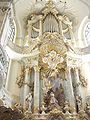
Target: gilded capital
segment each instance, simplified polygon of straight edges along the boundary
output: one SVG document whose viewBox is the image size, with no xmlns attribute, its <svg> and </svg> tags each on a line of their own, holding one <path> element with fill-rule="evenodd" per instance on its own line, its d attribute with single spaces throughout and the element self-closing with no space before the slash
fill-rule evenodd
<svg viewBox="0 0 90 120">
<path fill-rule="evenodd" d="M 34 70 L 38 72 L 40 71 L 41 67 L 39 66 L 34 66 Z"/>
<path fill-rule="evenodd" d="M 25 67 L 25 72 L 29 71 L 29 67 Z"/>
<path fill-rule="evenodd" d="M 31 67 L 27 66 L 25 66 L 25 72 L 31 72 Z"/>
</svg>

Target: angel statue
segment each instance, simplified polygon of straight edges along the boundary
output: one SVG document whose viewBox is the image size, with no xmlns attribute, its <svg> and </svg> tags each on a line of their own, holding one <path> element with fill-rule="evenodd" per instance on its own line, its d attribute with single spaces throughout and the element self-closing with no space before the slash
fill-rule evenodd
<svg viewBox="0 0 90 120">
<path fill-rule="evenodd" d="M 46 78 L 44 80 L 44 86 L 43 84 L 44 88 L 43 89 L 45 92 L 46 93 L 51 89 L 52 89 L 53 86 L 50 81 Z"/>
</svg>

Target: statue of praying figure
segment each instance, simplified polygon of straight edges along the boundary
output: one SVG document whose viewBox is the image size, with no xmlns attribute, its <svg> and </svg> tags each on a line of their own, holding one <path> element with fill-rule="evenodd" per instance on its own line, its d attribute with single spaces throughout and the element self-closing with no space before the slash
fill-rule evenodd
<svg viewBox="0 0 90 120">
<path fill-rule="evenodd" d="M 26 104 L 27 107 L 28 105 L 28 110 L 31 111 L 32 111 L 31 107 L 32 105 L 32 94 L 30 93 L 26 96 L 25 100 Z"/>
<path fill-rule="evenodd" d="M 51 92 L 50 97 L 51 95 L 50 103 L 51 109 L 55 108 L 60 109 L 60 107 L 56 98 L 55 97 L 53 92 Z"/>
</svg>

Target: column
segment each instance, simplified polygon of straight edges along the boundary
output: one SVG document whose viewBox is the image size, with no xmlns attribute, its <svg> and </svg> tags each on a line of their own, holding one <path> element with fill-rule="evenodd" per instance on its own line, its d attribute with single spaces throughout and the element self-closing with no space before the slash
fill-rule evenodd
<svg viewBox="0 0 90 120">
<path fill-rule="evenodd" d="M 32 27 L 32 23 L 31 25 L 30 21 L 28 21 L 28 32 L 29 38 L 31 41 L 31 37 Z"/>
<path fill-rule="evenodd" d="M 24 88 L 24 108 L 25 106 L 25 99 L 28 94 L 29 94 L 30 90 L 29 86 L 30 80 L 30 69 L 31 68 L 27 67 L 25 69 L 25 75 Z"/>
<path fill-rule="evenodd" d="M 43 35 L 42 34 L 42 14 L 40 17 L 40 25 L 39 36 Z"/>
<path fill-rule="evenodd" d="M 75 72 L 76 82 L 76 88 L 77 94 L 81 95 L 81 88 L 79 76 L 78 72 L 78 68 L 75 68 Z"/>
<path fill-rule="evenodd" d="M 64 36 L 63 33 L 62 22 L 63 21 L 59 21 L 60 33 L 62 36 L 63 37 Z"/>
<path fill-rule="evenodd" d="M 38 112 L 39 108 L 39 70 L 40 70 L 39 66 L 35 66 L 34 69 L 35 74 L 34 75 L 34 112 Z"/>
<path fill-rule="evenodd" d="M 71 76 L 71 68 L 68 67 L 66 73 L 66 78 L 67 80 L 65 82 L 65 88 L 66 88 L 65 92 L 66 96 L 66 100 L 69 101 L 70 105 L 74 107 L 75 107 L 75 99 L 73 91 L 72 81 Z"/>
</svg>

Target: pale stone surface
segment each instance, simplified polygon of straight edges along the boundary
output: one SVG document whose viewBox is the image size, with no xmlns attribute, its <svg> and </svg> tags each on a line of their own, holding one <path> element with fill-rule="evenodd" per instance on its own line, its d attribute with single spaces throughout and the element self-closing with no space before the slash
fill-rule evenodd
<svg viewBox="0 0 90 120">
<path fill-rule="evenodd" d="M 34 81 L 34 112 L 38 112 L 39 108 L 39 70 L 40 70 L 39 66 L 35 66 L 34 69 L 34 78 L 35 76 Z"/>
</svg>

